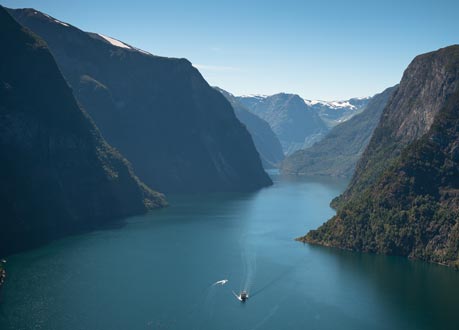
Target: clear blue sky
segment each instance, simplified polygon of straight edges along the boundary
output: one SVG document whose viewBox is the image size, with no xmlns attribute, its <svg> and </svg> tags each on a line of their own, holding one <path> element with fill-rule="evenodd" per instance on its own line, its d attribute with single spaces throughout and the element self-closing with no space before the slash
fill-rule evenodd
<svg viewBox="0 0 459 330">
<path fill-rule="evenodd" d="M 198 67 L 210 84 L 219 86 L 236 94 L 271 94 L 282 91 L 296 93 L 306 98 L 329 100 L 371 95 L 399 82 L 403 71 L 415 55 L 433 50 L 459 42 L 459 0 L 346 1 L 342 0 L 300 1 L 293 0 L 271 1 L 212 0 L 207 1 L 141 0 L 120 1 L 84 0 L 67 1 L 63 0 L 0 0 L 1 4 L 12 8 L 33 7 L 88 31 L 103 33 L 158 55 L 173 57 L 185 57 Z"/>
</svg>

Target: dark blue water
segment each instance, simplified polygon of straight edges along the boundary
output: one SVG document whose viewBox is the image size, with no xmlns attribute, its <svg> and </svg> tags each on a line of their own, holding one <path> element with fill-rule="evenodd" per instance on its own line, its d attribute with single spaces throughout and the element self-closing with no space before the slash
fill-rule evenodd
<svg viewBox="0 0 459 330">
<path fill-rule="evenodd" d="M 361 254 L 300 244 L 292 239 L 318 226 L 333 214 L 328 202 L 345 188 L 345 182 L 329 180 L 288 179 L 275 176 L 275 186 L 250 194 L 187 196 L 171 196 L 171 207 L 144 216 L 128 219 L 126 225 L 116 229 L 103 230 L 61 240 L 39 249 L 11 257 L 8 264 L 9 278 L 2 294 L 0 309 L 0 329 L 112 330 L 141 329 L 273 329 L 366 329 L 457 329 L 459 325 L 459 273 L 444 267 L 399 258 Z M 249 290 L 250 298 L 244 305 L 231 294 L 245 288 Z M 223 286 L 211 284 L 222 279 L 230 280 Z"/>
</svg>

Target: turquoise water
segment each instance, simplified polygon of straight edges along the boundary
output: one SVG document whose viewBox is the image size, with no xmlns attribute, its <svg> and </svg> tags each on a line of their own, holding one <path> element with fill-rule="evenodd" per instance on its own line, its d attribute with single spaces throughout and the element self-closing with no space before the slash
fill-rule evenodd
<svg viewBox="0 0 459 330">
<path fill-rule="evenodd" d="M 171 196 L 169 208 L 142 216 L 128 219 L 126 225 L 63 239 L 41 248 L 11 257 L 8 264 L 9 279 L 3 291 L 0 309 L 0 329 L 112 330 L 119 329 L 274 329 L 457 329 L 459 322 L 459 273 L 444 267 L 399 258 L 361 254 L 300 244 L 292 239 L 318 226 L 333 214 L 328 202 L 345 188 L 345 182 L 329 180 L 292 179 L 274 176 L 275 186 L 250 194 L 220 194 L 197 196 Z M 246 288 L 251 296 L 245 304 L 235 299 L 232 292 Z M 211 285 L 221 279 L 229 279 L 226 285 Z"/>
</svg>

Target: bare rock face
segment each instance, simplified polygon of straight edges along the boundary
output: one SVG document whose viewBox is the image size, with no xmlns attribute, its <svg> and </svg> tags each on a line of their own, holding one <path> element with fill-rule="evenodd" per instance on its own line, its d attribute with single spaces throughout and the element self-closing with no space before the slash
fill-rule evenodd
<svg viewBox="0 0 459 330">
<path fill-rule="evenodd" d="M 433 122 L 436 115 L 444 105 L 446 98 L 456 91 L 458 84 L 458 79 L 459 73 L 455 70 L 450 69 L 456 65 L 454 62 L 455 50 L 447 48 L 439 51 L 418 56 L 413 61 L 405 72 L 398 91 L 387 109 L 384 113 L 384 120 L 381 121 L 381 129 L 391 130 L 390 135 L 399 142 L 406 145 L 417 139 L 429 130 Z"/>
<path fill-rule="evenodd" d="M 333 206 L 337 207 L 355 193 L 359 193 L 368 185 L 374 182 L 383 170 L 387 168 L 406 146 L 418 139 L 430 129 L 435 117 L 444 105 L 448 97 L 457 90 L 459 79 L 459 46 L 451 46 L 437 51 L 417 56 L 408 67 L 404 73 L 398 89 L 395 93 L 382 114 L 380 122 L 373 135 L 367 148 L 357 164 L 355 173 L 351 182 L 344 194 L 334 201 Z"/>
<path fill-rule="evenodd" d="M 104 140 L 88 115 L 80 109 L 44 41 L 19 25 L 0 5 L 0 43 L 5 46 L 0 53 L 0 206 L 2 213 L 0 220 L 0 255 L 4 255 L 37 245 L 67 234 L 89 229 L 126 216 L 144 213 L 150 209 L 166 205 L 164 197 L 146 186 L 136 177 L 127 160 Z"/>
</svg>

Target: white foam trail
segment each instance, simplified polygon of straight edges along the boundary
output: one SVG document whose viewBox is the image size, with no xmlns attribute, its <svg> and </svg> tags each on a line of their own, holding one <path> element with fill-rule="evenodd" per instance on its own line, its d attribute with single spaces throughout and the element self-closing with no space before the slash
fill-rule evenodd
<svg viewBox="0 0 459 330">
<path fill-rule="evenodd" d="M 242 300 L 240 296 L 238 295 L 233 291 L 232 292 L 233 294 L 236 298 L 237 299 L 242 302 Z"/>
<path fill-rule="evenodd" d="M 218 285 L 222 285 L 222 286 L 226 284 L 228 281 L 228 279 L 222 279 L 224 280 L 215 281 L 217 282 L 213 283 L 213 286 Z"/>
</svg>

